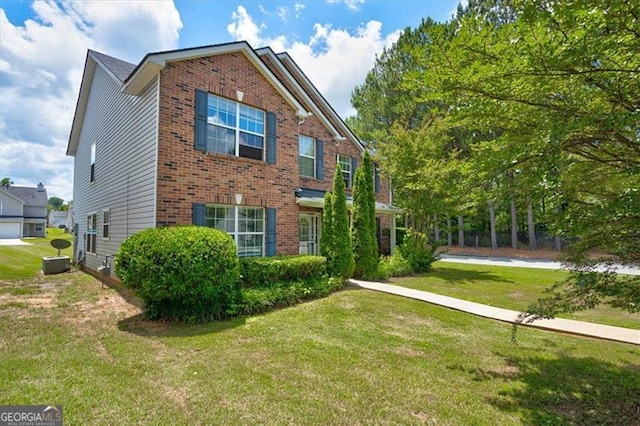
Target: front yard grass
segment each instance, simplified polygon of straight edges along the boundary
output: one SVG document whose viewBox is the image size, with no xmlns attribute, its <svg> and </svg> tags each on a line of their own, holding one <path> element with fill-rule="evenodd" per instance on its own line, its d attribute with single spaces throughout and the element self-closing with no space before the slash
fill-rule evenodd
<svg viewBox="0 0 640 426">
<path fill-rule="evenodd" d="M 518 334 L 518 345 L 510 342 L 510 325 L 400 297 L 350 288 L 322 299 L 262 315 L 197 326 L 172 325 L 142 321 L 139 308 L 86 274 L 76 272 L 18 281 L 3 281 L 0 296 L 0 404 L 63 404 L 65 424 L 429 424 L 637 424 L 640 420 L 640 370 L 638 346 L 580 338 L 522 327 Z"/>
<path fill-rule="evenodd" d="M 420 276 L 389 279 L 392 284 L 489 305 L 519 311 L 525 311 L 530 303 L 545 295 L 544 291 L 557 282 L 562 281 L 568 277 L 568 272 L 542 269 L 465 264 L 439 261 L 433 264 L 433 269 L 428 273 Z M 635 329 L 640 328 L 640 313 L 630 313 L 617 309 L 602 305 L 595 309 L 577 313 L 559 315 L 559 317 Z"/>
<path fill-rule="evenodd" d="M 50 243 L 53 239 L 64 239 L 71 242 L 73 237 L 71 233 L 65 233 L 62 229 L 56 228 L 47 228 L 47 238 L 26 238 L 22 240 L 33 245 L 9 246 L 0 245 L 0 280 L 10 280 L 30 278 L 38 274 L 42 269 L 42 257 L 47 256 L 57 256 L 58 250 L 51 246 Z M 72 256 L 72 247 L 60 251 L 60 256 Z"/>
</svg>

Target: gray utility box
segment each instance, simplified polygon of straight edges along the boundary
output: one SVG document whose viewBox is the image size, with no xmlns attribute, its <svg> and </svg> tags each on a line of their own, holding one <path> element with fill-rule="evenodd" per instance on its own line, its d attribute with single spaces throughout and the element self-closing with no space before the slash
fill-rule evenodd
<svg viewBox="0 0 640 426">
<path fill-rule="evenodd" d="M 42 257 L 42 270 L 44 275 L 60 273 L 69 271 L 71 266 L 70 257 L 68 256 L 52 256 L 48 257 Z"/>
</svg>

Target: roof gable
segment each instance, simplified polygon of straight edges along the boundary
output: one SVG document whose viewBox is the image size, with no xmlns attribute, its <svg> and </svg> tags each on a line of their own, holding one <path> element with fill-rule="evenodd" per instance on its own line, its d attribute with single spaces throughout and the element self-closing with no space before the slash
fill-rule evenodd
<svg viewBox="0 0 640 426">
<path fill-rule="evenodd" d="M 310 115 L 295 97 L 274 74 L 260 58 L 254 49 L 245 41 L 152 53 L 147 54 L 137 66 L 132 64 L 92 50 L 88 50 L 80 89 L 71 130 L 66 155 L 75 156 L 95 71 L 96 66 L 100 66 L 113 78 L 120 84 L 122 92 L 131 95 L 138 95 L 159 72 L 170 62 L 237 52 L 242 52 L 258 70 L 291 106 L 296 112 L 297 116 L 304 118 Z"/>
<path fill-rule="evenodd" d="M 344 122 L 329 103 L 308 78 L 291 57 L 288 53 L 284 52 L 276 55 L 289 72 L 289 73 L 303 89 L 309 91 L 312 97 L 316 99 L 316 103 L 325 115 L 340 132 L 357 145 L 359 149 L 364 153 L 365 147 Z"/>
<path fill-rule="evenodd" d="M 25 205 L 29 206 L 42 207 L 46 207 L 48 203 L 47 193 L 45 189 L 26 187 L 11 186 L 3 190 L 5 192 L 17 199 L 22 201 Z"/>
</svg>

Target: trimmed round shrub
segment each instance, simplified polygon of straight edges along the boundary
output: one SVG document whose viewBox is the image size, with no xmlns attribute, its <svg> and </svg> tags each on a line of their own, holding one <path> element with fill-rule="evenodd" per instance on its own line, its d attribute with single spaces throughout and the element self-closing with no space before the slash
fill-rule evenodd
<svg viewBox="0 0 640 426">
<path fill-rule="evenodd" d="M 183 227 L 150 228 L 130 236 L 121 246 L 116 258 L 116 273 L 126 287 L 135 290 L 145 303 L 145 316 L 150 319 L 159 319 L 184 322 L 201 322 L 217 319 L 223 319 L 235 314 L 234 310 L 241 298 L 239 276 L 239 267 L 235 243 L 231 237 L 222 231 L 206 227 L 187 226 Z"/>
</svg>

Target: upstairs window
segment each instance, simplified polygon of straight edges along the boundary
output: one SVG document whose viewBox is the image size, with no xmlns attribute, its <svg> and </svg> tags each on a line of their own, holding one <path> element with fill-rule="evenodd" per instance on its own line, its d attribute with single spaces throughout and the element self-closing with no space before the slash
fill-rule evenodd
<svg viewBox="0 0 640 426">
<path fill-rule="evenodd" d="M 261 110 L 224 98 L 208 94 L 207 99 L 207 108 L 206 151 L 215 152 L 260 160 L 264 160 L 265 130 L 265 112 Z"/>
<path fill-rule="evenodd" d="M 346 188 L 351 188 L 352 182 L 352 157 L 345 155 L 341 154 L 337 154 L 337 162 L 341 168 Z"/>
<path fill-rule="evenodd" d="M 316 143 L 315 139 L 304 135 L 299 135 L 299 172 L 301 176 L 316 178 Z"/>
<path fill-rule="evenodd" d="M 91 147 L 91 156 L 90 161 L 91 159 L 90 166 L 90 182 L 94 182 L 95 180 L 95 170 L 96 150 L 96 145 L 94 142 Z"/>
</svg>

